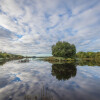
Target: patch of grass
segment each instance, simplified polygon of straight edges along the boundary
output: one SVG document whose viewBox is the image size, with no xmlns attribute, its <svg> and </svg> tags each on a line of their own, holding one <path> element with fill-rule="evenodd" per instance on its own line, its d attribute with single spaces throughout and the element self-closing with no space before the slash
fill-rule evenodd
<svg viewBox="0 0 100 100">
<path fill-rule="evenodd" d="M 48 57 L 44 58 L 44 60 L 49 61 L 61 62 L 64 61 L 75 61 L 75 59 L 71 58 L 58 57 Z"/>
</svg>

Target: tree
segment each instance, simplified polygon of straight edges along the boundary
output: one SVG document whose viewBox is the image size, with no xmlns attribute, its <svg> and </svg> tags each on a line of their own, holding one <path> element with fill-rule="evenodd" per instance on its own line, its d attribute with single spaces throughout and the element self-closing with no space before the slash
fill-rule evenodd
<svg viewBox="0 0 100 100">
<path fill-rule="evenodd" d="M 58 41 L 55 46 L 54 44 L 52 47 L 52 55 L 56 57 L 65 57 L 70 58 L 75 56 L 76 54 L 76 48 L 74 44 L 70 44 L 70 43 L 63 41 L 65 42 Z"/>
</svg>

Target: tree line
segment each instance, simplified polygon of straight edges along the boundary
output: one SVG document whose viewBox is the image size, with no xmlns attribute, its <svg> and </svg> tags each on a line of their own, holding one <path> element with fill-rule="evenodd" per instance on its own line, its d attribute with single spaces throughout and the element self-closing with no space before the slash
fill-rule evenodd
<svg viewBox="0 0 100 100">
<path fill-rule="evenodd" d="M 20 55 L 18 55 L 12 54 L 4 52 L 5 53 L 1 52 L 0 53 L 0 58 L 5 59 L 20 59 L 24 57 Z"/>
<path fill-rule="evenodd" d="M 70 43 L 64 41 L 62 42 L 63 41 L 59 41 L 54 45 L 52 45 L 52 55 L 55 57 L 59 57 L 72 58 L 87 58 L 87 60 L 90 59 L 96 59 L 96 60 L 100 59 L 100 52 L 80 52 L 76 53 L 76 46 L 74 44 L 70 44 Z"/>
<path fill-rule="evenodd" d="M 100 62 L 100 52 L 78 52 L 76 55 L 77 59 L 78 58 L 89 60 L 95 60 L 99 62 Z"/>
<path fill-rule="evenodd" d="M 77 57 L 82 58 L 95 58 L 99 57 L 100 59 L 100 52 L 79 52 L 75 55 L 77 55 Z"/>
</svg>

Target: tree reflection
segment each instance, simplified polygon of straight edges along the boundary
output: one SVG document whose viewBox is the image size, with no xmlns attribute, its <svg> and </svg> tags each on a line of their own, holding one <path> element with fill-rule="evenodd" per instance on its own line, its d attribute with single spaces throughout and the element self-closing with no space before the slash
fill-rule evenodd
<svg viewBox="0 0 100 100">
<path fill-rule="evenodd" d="M 0 59 L 0 64 L 1 66 L 5 64 L 7 62 L 12 61 L 12 59 Z"/>
<path fill-rule="evenodd" d="M 81 60 L 77 62 L 77 65 L 84 66 L 86 65 L 91 66 L 100 66 L 100 62 L 98 62 L 94 60 L 90 61 L 92 60 Z"/>
<path fill-rule="evenodd" d="M 6 62 L 7 61 L 4 60 L 0 61 L 0 65 L 4 65 Z"/>
<path fill-rule="evenodd" d="M 55 75 L 57 79 L 60 80 L 66 80 L 67 78 L 67 80 L 71 78 L 71 77 L 75 77 L 77 72 L 77 69 L 74 63 L 66 63 L 64 64 L 53 64 L 52 67 L 52 74 L 54 77 Z"/>
</svg>

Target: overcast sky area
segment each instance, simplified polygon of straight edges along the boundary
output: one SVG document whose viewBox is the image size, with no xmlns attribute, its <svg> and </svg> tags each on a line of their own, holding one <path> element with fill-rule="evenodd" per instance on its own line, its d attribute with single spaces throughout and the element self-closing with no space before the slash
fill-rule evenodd
<svg viewBox="0 0 100 100">
<path fill-rule="evenodd" d="M 76 45 L 77 51 L 92 51 L 97 52 L 95 51 L 100 51 L 100 0 L 0 0 L 0 51 L 2 51 L 10 53 L 28 55 L 34 55 L 38 56 L 43 55 L 50 55 L 51 53 L 51 46 L 57 42 L 58 41 L 66 41 Z"/>
</svg>

